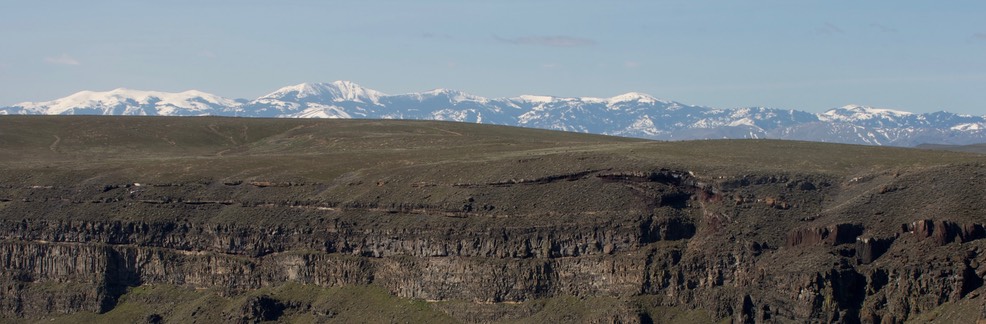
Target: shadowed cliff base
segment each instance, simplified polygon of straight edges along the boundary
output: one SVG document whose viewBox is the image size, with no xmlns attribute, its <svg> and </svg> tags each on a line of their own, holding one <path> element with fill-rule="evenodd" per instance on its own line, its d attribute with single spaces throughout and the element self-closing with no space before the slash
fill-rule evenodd
<svg viewBox="0 0 986 324">
<path fill-rule="evenodd" d="M 0 279 L 6 290 L 0 297 L 0 316 L 20 320 L 188 322 L 196 321 L 350 321 L 361 313 L 402 321 L 443 322 L 583 321 L 592 322 L 832 322 L 975 321 L 983 316 L 986 172 L 982 155 L 923 150 L 761 140 L 661 142 L 508 127 L 425 121 L 309 120 L 216 118 L 0 116 Z"/>
</svg>

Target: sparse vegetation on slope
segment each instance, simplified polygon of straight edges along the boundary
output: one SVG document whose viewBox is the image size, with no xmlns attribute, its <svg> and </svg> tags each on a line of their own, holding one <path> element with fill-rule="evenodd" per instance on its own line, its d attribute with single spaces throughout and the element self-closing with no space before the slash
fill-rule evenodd
<svg viewBox="0 0 986 324">
<path fill-rule="evenodd" d="M 979 318 L 982 300 L 986 239 L 986 169 L 982 155 L 939 151 L 764 140 L 661 142 L 508 127 L 427 121 L 406 121 L 132 117 L 0 116 L 0 256 L 5 294 L 0 295 L 0 316 L 31 320 L 106 321 L 160 320 L 167 322 L 253 321 L 278 312 L 281 321 L 336 321 L 394 319 L 403 321 L 512 322 L 568 321 L 679 322 L 735 319 L 740 321 L 897 322 L 951 312 L 939 318 Z M 48 299 L 51 290 L 73 292 Z"/>
</svg>

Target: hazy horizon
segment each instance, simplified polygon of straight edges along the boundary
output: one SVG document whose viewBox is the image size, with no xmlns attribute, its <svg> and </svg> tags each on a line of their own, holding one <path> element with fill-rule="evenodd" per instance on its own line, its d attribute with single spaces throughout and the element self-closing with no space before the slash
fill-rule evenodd
<svg viewBox="0 0 986 324">
<path fill-rule="evenodd" d="M 310 1 L 240 1 L 141 3 L 122 1 L 69 2 L 55 1 L 9 4 L 0 15 L 0 37 L 8 50 L 0 53 L 0 106 L 57 99 L 84 90 L 105 91 L 117 88 L 174 92 L 194 89 L 226 97 L 252 99 L 292 84 L 346 80 L 393 95 L 443 87 L 492 98 L 532 95 L 609 97 L 633 91 L 683 103 L 721 108 L 759 106 L 820 112 L 849 103 L 916 112 L 947 111 L 980 116 L 986 114 L 986 27 L 981 24 L 986 4 L 974 1 L 936 3 L 901 1 L 887 4 L 820 1 L 793 3 L 777 1 L 680 3 L 668 1 L 601 3 L 562 1 L 451 2 L 447 1 L 329 3 Z"/>
</svg>

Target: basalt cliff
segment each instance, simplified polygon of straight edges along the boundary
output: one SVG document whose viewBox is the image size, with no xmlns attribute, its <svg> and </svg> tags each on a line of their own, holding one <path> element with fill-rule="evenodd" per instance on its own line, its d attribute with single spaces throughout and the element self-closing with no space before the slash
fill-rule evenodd
<svg viewBox="0 0 986 324">
<path fill-rule="evenodd" d="M 508 127 L 425 121 L 305 120 L 222 118 L 0 116 L 0 316 L 10 322 L 64 321 L 197 322 L 332 321 L 485 322 L 650 322 L 831 323 L 973 322 L 986 317 L 983 283 L 986 266 L 986 158 L 974 154 L 785 141 L 727 141 L 659 142 Z"/>
</svg>

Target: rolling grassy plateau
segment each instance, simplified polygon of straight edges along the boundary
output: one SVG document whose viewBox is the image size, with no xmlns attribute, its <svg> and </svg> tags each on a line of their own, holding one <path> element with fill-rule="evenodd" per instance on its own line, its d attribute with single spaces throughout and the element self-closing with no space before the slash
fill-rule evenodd
<svg viewBox="0 0 986 324">
<path fill-rule="evenodd" d="M 980 143 L 982 144 L 962 145 L 944 145 L 926 144 L 918 145 L 917 148 L 937 150 L 945 150 L 961 152 L 979 153 L 981 154 L 986 153 L 986 143 Z"/>
<path fill-rule="evenodd" d="M 769 140 L 724 140 L 663 142 L 500 126 L 430 121 L 277 119 L 186 117 L 0 116 L 0 322 L 108 322 L 192 323 L 237 322 L 540 322 L 825 323 L 973 322 L 986 317 L 983 281 L 986 269 L 986 156 L 972 153 Z"/>
</svg>

